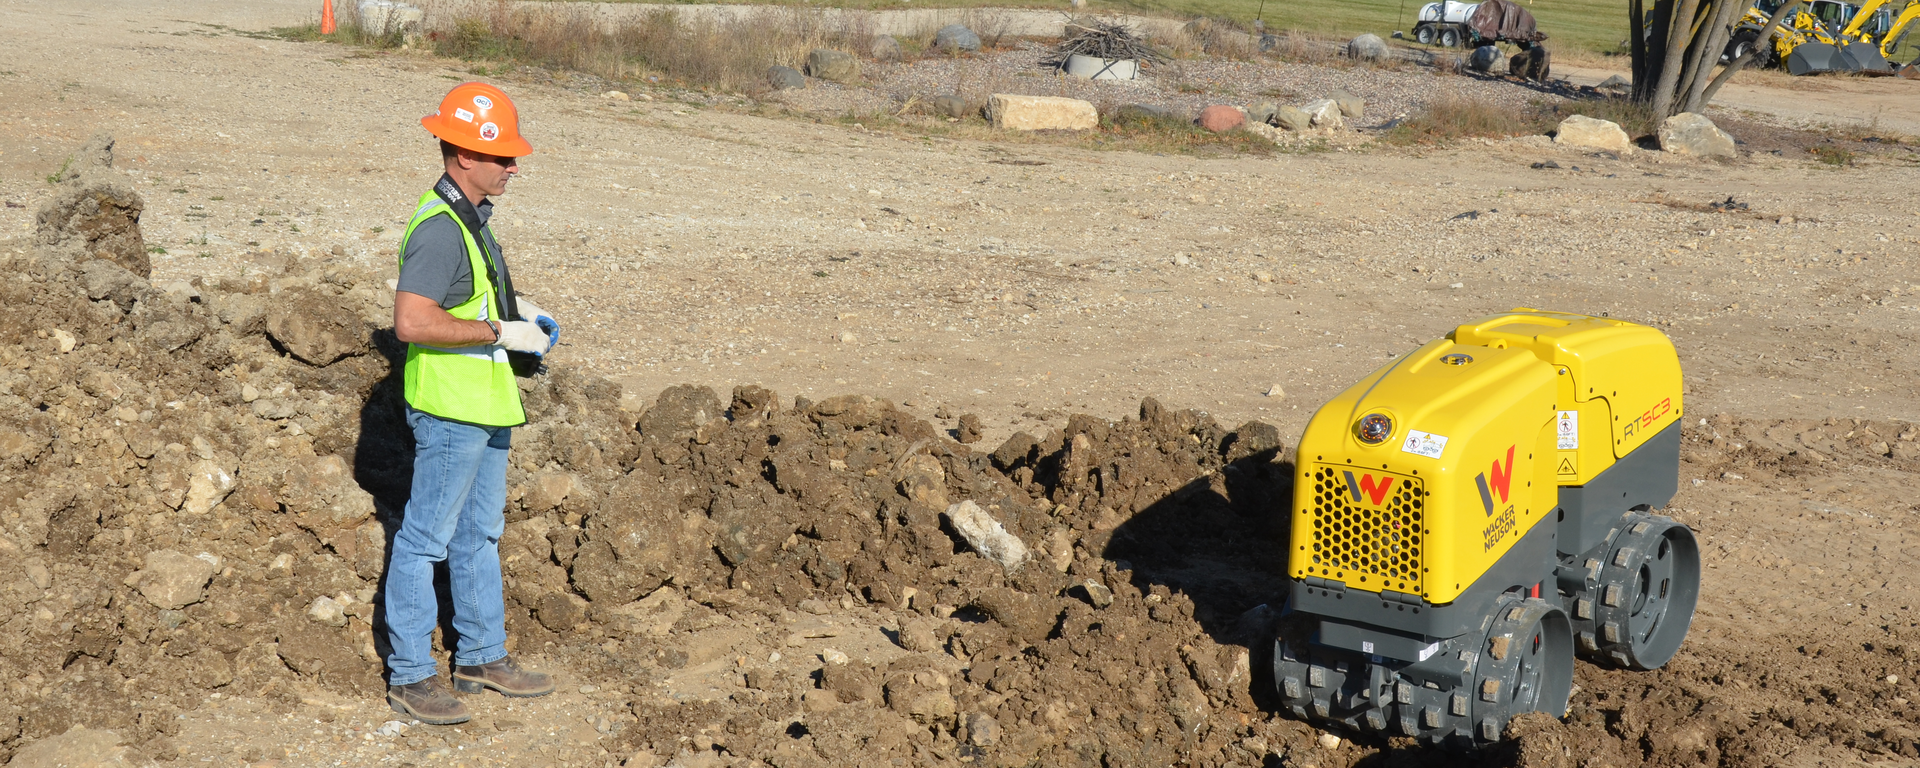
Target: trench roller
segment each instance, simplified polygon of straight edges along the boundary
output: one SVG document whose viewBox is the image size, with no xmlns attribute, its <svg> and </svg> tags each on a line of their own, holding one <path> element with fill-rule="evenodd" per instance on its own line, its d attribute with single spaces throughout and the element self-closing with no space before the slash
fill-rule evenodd
<svg viewBox="0 0 1920 768">
<path fill-rule="evenodd" d="M 1567 714 L 1576 654 L 1611 667 L 1646 671 L 1665 665 L 1683 644 L 1697 600 L 1701 559 L 1690 528 L 1656 512 L 1677 492 L 1682 406 L 1681 371 L 1673 344 L 1655 328 L 1612 319 L 1523 308 L 1470 322 L 1377 370 L 1317 410 L 1298 445 L 1287 557 L 1291 588 L 1273 658 L 1274 680 L 1284 708 L 1297 717 L 1333 727 L 1471 748 L 1498 742 L 1511 718 L 1528 711 Z"/>
</svg>

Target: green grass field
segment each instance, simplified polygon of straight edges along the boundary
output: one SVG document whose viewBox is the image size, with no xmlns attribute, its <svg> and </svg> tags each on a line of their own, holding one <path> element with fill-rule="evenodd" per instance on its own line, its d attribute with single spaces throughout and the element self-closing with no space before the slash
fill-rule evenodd
<svg viewBox="0 0 1920 768">
<path fill-rule="evenodd" d="M 1268 0 L 1262 9 L 1260 0 L 1114 0 L 1113 8 L 1169 15 L 1204 15 L 1247 21 L 1261 15 L 1270 29 L 1295 29 L 1341 36 L 1372 32 L 1384 37 L 1394 30 L 1410 32 L 1423 0 L 1312 0 L 1308 2 Z M 1541 30 L 1548 33 L 1557 48 L 1601 52 L 1617 50 L 1626 36 L 1626 6 L 1618 0 L 1536 0 L 1529 4 L 1521 4 L 1535 16 Z M 1108 4 L 1096 0 L 1095 7 Z"/>
<path fill-rule="evenodd" d="M 1342 37 L 1371 32 L 1385 37 L 1395 30 L 1410 32 L 1418 11 L 1426 0 L 1256 0 L 1089 0 L 1089 8 L 1170 17 L 1216 17 L 1245 23 L 1261 17 L 1270 30 L 1298 30 Z M 1626 37 L 1626 4 L 1621 0 L 1517 0 L 1535 16 L 1541 30 L 1548 33 L 1555 48 L 1599 53 L 1621 51 L 1620 44 Z M 1067 3 L 1010 0 L 774 0 L 761 4 L 810 5 L 878 10 L 987 7 L 1011 7 L 1067 11 Z M 662 0 L 634 0 L 654 3 Z"/>
</svg>

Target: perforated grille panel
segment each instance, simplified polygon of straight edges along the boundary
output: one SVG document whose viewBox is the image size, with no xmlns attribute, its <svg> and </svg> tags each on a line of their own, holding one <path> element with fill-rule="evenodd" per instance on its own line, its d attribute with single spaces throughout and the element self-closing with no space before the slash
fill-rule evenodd
<svg viewBox="0 0 1920 768">
<path fill-rule="evenodd" d="M 1315 465 L 1309 478 L 1313 485 L 1312 531 L 1307 574 L 1344 582 L 1349 586 L 1374 591 L 1387 589 L 1414 594 L 1422 594 L 1422 551 L 1425 504 L 1424 482 L 1417 477 L 1340 465 Z"/>
</svg>

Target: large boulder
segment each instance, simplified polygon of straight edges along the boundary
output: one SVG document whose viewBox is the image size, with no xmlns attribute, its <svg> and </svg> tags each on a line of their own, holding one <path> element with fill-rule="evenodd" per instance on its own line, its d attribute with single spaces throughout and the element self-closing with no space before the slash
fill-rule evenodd
<svg viewBox="0 0 1920 768">
<path fill-rule="evenodd" d="M 929 102 L 931 107 L 936 113 L 947 117 L 958 118 L 967 117 L 975 111 L 970 103 L 965 97 L 955 94 L 945 94 L 931 98 Z"/>
<path fill-rule="evenodd" d="M 1489 73 L 1496 72 L 1505 62 L 1506 57 L 1497 46 L 1489 44 L 1478 47 L 1470 55 L 1468 61 L 1469 68 L 1476 72 Z"/>
<path fill-rule="evenodd" d="M 902 60 L 903 52 L 897 39 L 891 35 L 881 34 L 875 34 L 869 44 L 869 56 L 877 61 L 886 62 L 896 62 Z"/>
<path fill-rule="evenodd" d="M 1382 61 L 1391 55 L 1390 49 L 1383 39 L 1373 33 L 1365 33 L 1350 40 L 1345 49 L 1348 57 L 1360 61 Z"/>
<path fill-rule="evenodd" d="M 1342 89 L 1336 88 L 1326 98 L 1333 100 L 1344 118 L 1357 120 L 1364 116 L 1365 108 L 1365 100 Z"/>
<path fill-rule="evenodd" d="M 1312 127 L 1312 115 L 1300 108 L 1289 106 L 1280 106 L 1275 109 L 1269 122 L 1273 125 L 1289 131 L 1306 131 Z"/>
<path fill-rule="evenodd" d="M 1216 133 L 1222 133 L 1240 128 L 1247 123 L 1247 115 L 1239 107 L 1228 105 L 1212 105 L 1202 109 L 1196 122 L 1205 130 Z"/>
<path fill-rule="evenodd" d="M 1662 150 L 1673 154 L 1698 157 L 1729 158 L 1738 157 L 1734 138 L 1716 126 L 1709 118 L 1697 113 L 1683 112 L 1670 117 L 1664 121 L 1657 133 Z"/>
<path fill-rule="evenodd" d="M 1330 130 L 1336 130 L 1344 127 L 1343 113 L 1336 101 L 1332 99 L 1319 99 L 1304 105 L 1301 109 L 1309 115 L 1312 127 Z"/>
<path fill-rule="evenodd" d="M 807 74 L 813 77 L 843 83 L 850 82 L 858 79 L 859 73 L 858 62 L 851 54 L 830 49 L 818 48 L 810 51 L 807 60 Z"/>
<path fill-rule="evenodd" d="M 776 91 L 806 88 L 806 81 L 804 75 L 793 68 L 781 65 L 770 66 L 768 73 L 769 85 Z"/>
<path fill-rule="evenodd" d="M 1098 114 L 1094 105 L 1087 101 L 1066 98 L 1009 94 L 993 94 L 988 98 L 987 111 L 994 127 L 1015 130 L 1089 130 L 1098 126 Z"/>
<path fill-rule="evenodd" d="M 1556 130 L 1554 142 L 1560 145 L 1582 148 L 1603 150 L 1619 153 L 1626 153 L 1632 149 L 1631 139 L 1620 126 L 1614 122 L 1581 115 L 1572 115 L 1561 122 Z"/>
<path fill-rule="evenodd" d="M 960 52 L 978 52 L 981 47 L 981 39 L 976 33 L 964 25 L 955 23 L 943 27 L 936 32 L 933 46 L 938 50 L 949 53 Z"/>
<path fill-rule="evenodd" d="M 1245 107 L 1247 122 L 1251 124 L 1270 124 L 1274 114 L 1279 106 L 1269 100 L 1248 105 Z"/>
</svg>

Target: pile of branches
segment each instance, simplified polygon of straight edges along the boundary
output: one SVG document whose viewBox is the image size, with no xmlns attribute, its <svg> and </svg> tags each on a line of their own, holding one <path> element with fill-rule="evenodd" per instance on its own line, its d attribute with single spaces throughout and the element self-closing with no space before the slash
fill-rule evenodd
<svg viewBox="0 0 1920 768">
<path fill-rule="evenodd" d="M 1066 24 L 1067 36 L 1053 50 L 1051 58 L 1046 64 L 1063 68 L 1068 57 L 1075 54 L 1109 60 L 1133 59 L 1142 64 L 1165 63 L 1166 57 L 1154 49 L 1122 23 L 1090 19 L 1073 19 Z"/>
</svg>

